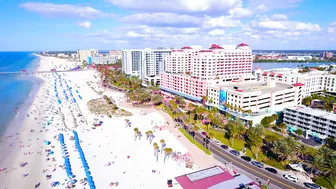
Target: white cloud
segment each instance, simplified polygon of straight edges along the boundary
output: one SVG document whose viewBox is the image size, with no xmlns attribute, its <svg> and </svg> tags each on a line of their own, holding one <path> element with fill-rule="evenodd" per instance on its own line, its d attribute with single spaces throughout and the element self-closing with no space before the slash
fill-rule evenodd
<svg viewBox="0 0 336 189">
<path fill-rule="evenodd" d="M 288 8 L 292 8 L 296 7 L 300 4 L 302 0 L 248 0 L 248 7 L 259 7 L 262 5 L 265 9 L 263 10 L 281 9 Z"/>
<path fill-rule="evenodd" d="M 91 27 L 91 22 L 87 21 L 83 22 L 79 22 L 78 25 L 78 26 L 88 29 L 92 28 Z"/>
<path fill-rule="evenodd" d="M 255 11 L 258 12 L 265 12 L 267 9 L 265 5 L 263 4 L 259 4 L 261 5 L 256 6 Z"/>
<path fill-rule="evenodd" d="M 252 26 L 256 28 L 266 29 L 270 29 L 272 30 L 274 29 L 283 30 L 287 29 L 286 26 L 279 22 L 275 21 L 261 21 L 259 22 L 252 22 Z"/>
<path fill-rule="evenodd" d="M 127 16 L 122 19 L 124 21 L 132 23 L 149 25 L 150 26 L 180 26 L 185 27 L 192 26 L 196 26 L 201 24 L 204 18 L 200 18 L 193 16 L 176 14 L 174 13 L 167 13 L 161 12 L 159 13 L 140 13 Z"/>
<path fill-rule="evenodd" d="M 327 31 L 330 33 L 332 33 L 336 32 L 336 22 L 332 22 L 334 23 L 330 23 L 328 29 L 327 27 Z"/>
<path fill-rule="evenodd" d="M 244 8 L 236 8 L 229 10 L 230 18 L 235 19 L 240 19 L 249 17 L 253 15 L 253 12 L 251 10 Z"/>
<path fill-rule="evenodd" d="M 198 1 L 192 0 L 148 0 L 144 1 L 136 0 L 107 0 L 117 6 L 122 8 L 141 11 L 160 12 L 177 12 L 200 13 L 206 13 L 211 14 L 218 13 L 222 13 L 231 9 L 237 8 L 241 8 L 243 4 L 242 0 L 196 0 Z"/>
<path fill-rule="evenodd" d="M 272 20 L 287 20 L 288 16 L 287 18 L 287 15 L 281 14 L 273 14 L 271 17 Z"/>
<path fill-rule="evenodd" d="M 302 31 L 313 32 L 320 31 L 320 27 L 318 24 L 306 23 L 294 21 L 280 21 L 266 20 L 262 20 L 260 21 L 253 21 L 251 22 L 251 26 L 256 29 L 275 30 L 280 30 L 293 31 L 297 30 L 298 31 Z"/>
<path fill-rule="evenodd" d="M 299 22 L 297 23 L 296 24 L 295 30 L 312 31 L 320 31 L 320 26 L 318 24 L 306 23 Z"/>
<path fill-rule="evenodd" d="M 213 18 L 208 17 L 204 23 L 204 27 L 207 28 L 229 28 L 236 27 L 240 26 L 241 22 L 238 20 L 232 20 L 227 17 L 223 16 L 219 17 Z"/>
<path fill-rule="evenodd" d="M 83 6 L 79 6 L 68 4 L 60 4 L 46 3 L 42 3 L 26 2 L 28 3 L 24 3 L 20 4 L 21 7 L 27 10 L 41 14 L 49 16 L 61 16 L 65 17 L 69 16 L 78 17 L 88 18 L 92 18 L 100 16 L 104 14 L 100 11 L 91 7 Z"/>
<path fill-rule="evenodd" d="M 208 34 L 212 36 L 217 36 L 224 35 L 225 34 L 224 30 L 219 29 L 215 29 L 208 32 Z"/>
</svg>

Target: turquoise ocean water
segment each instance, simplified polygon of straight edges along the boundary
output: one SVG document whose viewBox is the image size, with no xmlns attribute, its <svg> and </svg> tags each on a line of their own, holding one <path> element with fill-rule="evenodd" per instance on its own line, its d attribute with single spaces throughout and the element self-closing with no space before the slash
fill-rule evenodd
<svg viewBox="0 0 336 189">
<path fill-rule="evenodd" d="M 22 107 L 24 107 L 24 103 L 28 97 L 32 95 L 31 93 L 34 86 L 37 82 L 37 79 L 31 75 L 30 76 L 12 75 L 0 75 L 0 136 L 4 133 L 12 119 L 20 114 L 19 112 L 22 111 Z M 28 71 L 33 71 L 37 68 L 39 57 L 35 56 L 30 52 L 0 52 L 0 72 L 11 72 L 20 71 L 24 69 Z"/>
</svg>

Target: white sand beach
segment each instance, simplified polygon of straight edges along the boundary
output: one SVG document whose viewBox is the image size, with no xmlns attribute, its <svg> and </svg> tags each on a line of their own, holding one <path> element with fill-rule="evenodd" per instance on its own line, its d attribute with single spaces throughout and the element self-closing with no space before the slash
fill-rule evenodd
<svg viewBox="0 0 336 189">
<path fill-rule="evenodd" d="M 195 147 L 191 147 L 181 139 L 176 138 L 176 130 L 160 129 L 160 125 L 173 128 L 173 124 L 167 125 L 167 117 L 155 110 L 144 113 L 140 110 L 135 108 L 123 108 L 134 114 L 128 117 L 111 117 L 93 115 L 87 108 L 87 101 L 107 95 L 111 97 L 119 104 L 126 100 L 122 93 L 103 89 L 99 87 L 99 75 L 94 69 L 85 71 L 49 73 L 40 73 L 36 75 L 44 81 L 39 90 L 35 99 L 30 107 L 26 118 L 23 123 L 24 127 L 17 133 L 8 133 L 3 143 L 14 152 L 8 156 L 4 162 L 0 162 L 0 189 L 11 189 L 32 188 L 39 183 L 39 188 L 54 188 L 50 185 L 55 182 L 60 182 L 55 188 L 66 188 L 67 178 L 61 146 L 58 136 L 63 132 L 68 152 L 72 171 L 77 181 L 74 188 L 90 188 L 81 182 L 86 176 L 80 156 L 73 139 L 73 130 L 77 130 L 83 152 L 96 187 L 100 189 L 109 188 L 132 189 L 158 189 L 167 187 L 167 180 L 203 167 L 218 163 L 209 156 L 196 152 Z M 52 57 L 41 57 L 40 64 L 38 71 L 48 71 L 54 68 L 58 70 L 74 68 L 78 63 Z M 153 142 L 157 142 L 161 149 L 160 139 L 164 139 L 167 148 L 172 148 L 177 155 L 173 158 L 167 158 L 164 163 L 164 153 L 158 152 L 158 160 L 154 154 Z M 155 137 L 151 143 L 146 138 L 145 131 L 152 130 Z M 142 137 L 135 139 L 133 128 L 137 128 L 142 132 Z M 99 128 L 92 129 L 93 124 L 97 119 L 103 122 Z M 185 162 L 191 160 L 194 164 L 193 168 L 186 168 Z M 124 120 L 128 118 L 131 123 L 127 128 Z M 29 163 L 21 168 L 20 164 L 25 162 Z M 100 91 L 104 94 L 99 94 L 95 91 Z M 179 188 L 176 184 L 174 188 Z"/>
</svg>

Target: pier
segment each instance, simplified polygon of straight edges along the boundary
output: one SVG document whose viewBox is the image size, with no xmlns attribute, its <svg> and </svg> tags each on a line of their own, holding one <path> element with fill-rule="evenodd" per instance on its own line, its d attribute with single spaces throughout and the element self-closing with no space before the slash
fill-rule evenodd
<svg viewBox="0 0 336 189">
<path fill-rule="evenodd" d="M 63 72 L 74 72 L 83 71 L 87 71 L 90 69 L 79 69 L 77 70 L 68 70 L 52 71 L 44 71 L 28 72 L 24 71 L 10 72 L 0 72 L 0 75 L 30 75 L 42 73 L 47 73 L 60 72 L 58 73 Z"/>
</svg>

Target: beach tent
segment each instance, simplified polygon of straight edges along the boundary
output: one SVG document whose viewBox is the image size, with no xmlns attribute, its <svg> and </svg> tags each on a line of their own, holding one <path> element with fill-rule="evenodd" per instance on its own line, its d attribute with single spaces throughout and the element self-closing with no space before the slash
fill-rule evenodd
<svg viewBox="0 0 336 189">
<path fill-rule="evenodd" d="M 61 100 L 58 100 L 58 104 L 61 104 Z"/>
<path fill-rule="evenodd" d="M 76 99 L 73 99 L 73 102 L 76 103 Z"/>
</svg>

